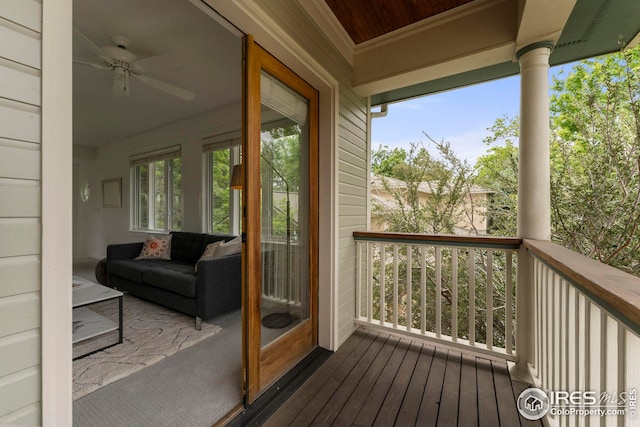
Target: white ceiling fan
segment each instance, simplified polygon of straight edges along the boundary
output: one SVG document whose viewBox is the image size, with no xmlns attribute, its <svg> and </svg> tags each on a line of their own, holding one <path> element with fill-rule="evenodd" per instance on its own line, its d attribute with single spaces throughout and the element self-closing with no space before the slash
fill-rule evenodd
<svg viewBox="0 0 640 427">
<path fill-rule="evenodd" d="M 119 35 L 113 35 L 110 39 L 114 46 L 107 46 L 100 48 L 81 32 L 74 27 L 74 32 L 80 37 L 94 50 L 98 57 L 100 63 L 95 63 L 76 60 L 74 62 L 80 64 L 103 70 L 113 70 L 114 74 L 113 85 L 113 94 L 116 96 L 128 96 L 130 92 L 129 78 L 133 77 L 145 84 L 187 101 L 193 100 L 196 95 L 192 92 L 171 84 L 149 77 L 144 74 L 144 69 L 137 62 L 139 61 L 137 55 L 127 49 L 130 45 L 130 41 L 126 37 Z"/>
</svg>

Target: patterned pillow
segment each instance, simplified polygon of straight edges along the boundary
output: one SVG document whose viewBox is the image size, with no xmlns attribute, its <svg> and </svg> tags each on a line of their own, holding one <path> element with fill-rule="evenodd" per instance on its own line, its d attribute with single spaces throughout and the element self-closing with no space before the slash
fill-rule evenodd
<svg viewBox="0 0 640 427">
<path fill-rule="evenodd" d="M 144 243 L 143 247 L 139 256 L 134 259 L 151 259 L 170 260 L 171 250 L 171 235 L 157 237 L 150 235 Z"/>
<path fill-rule="evenodd" d="M 216 251 L 222 242 L 223 241 L 216 241 L 218 242 L 214 242 L 207 245 L 203 253 L 197 262 L 195 268 L 195 272 L 197 272 L 198 264 L 200 261 L 209 260 L 213 259 L 216 252 Z"/>
<path fill-rule="evenodd" d="M 240 253 L 242 249 L 242 241 L 240 236 L 237 237 L 227 242 L 221 243 L 214 256 L 214 258 L 218 258 L 229 255 Z"/>
</svg>

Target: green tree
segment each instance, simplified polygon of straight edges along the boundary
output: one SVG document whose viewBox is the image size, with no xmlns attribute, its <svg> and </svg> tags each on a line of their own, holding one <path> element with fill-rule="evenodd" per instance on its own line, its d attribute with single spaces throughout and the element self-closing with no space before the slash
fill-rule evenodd
<svg viewBox="0 0 640 427">
<path fill-rule="evenodd" d="M 473 295 L 475 308 L 475 339 L 479 342 L 486 342 L 486 289 L 488 252 L 480 249 L 442 248 L 413 246 L 410 250 L 404 246 L 397 247 L 397 269 L 390 266 L 389 261 L 393 255 L 391 248 L 376 251 L 373 256 L 374 280 L 381 278 L 384 270 L 385 288 L 382 296 L 380 283 L 373 287 L 374 316 L 379 315 L 382 305 L 377 302 L 384 300 L 386 322 L 393 322 L 394 281 L 397 285 L 399 322 L 420 329 L 422 320 L 421 313 L 425 313 L 426 330 L 436 331 L 436 301 L 440 300 L 442 320 L 440 324 L 441 332 L 446 335 L 453 334 L 452 316 L 457 312 L 457 338 L 465 339 L 469 338 L 469 300 Z M 412 143 L 408 150 L 381 148 L 374 153 L 373 159 L 380 167 L 381 179 L 384 189 L 394 200 L 393 204 L 372 202 L 373 213 L 387 225 L 389 231 L 431 234 L 453 234 L 457 225 L 465 218 L 471 225 L 479 207 L 474 204 L 471 196 L 476 180 L 474 169 L 467 161 L 460 158 L 446 141 L 435 141 L 425 133 L 430 145 Z M 504 316 L 498 313 L 505 310 L 506 254 L 498 251 L 493 254 L 493 306 L 494 315 L 492 344 L 498 346 L 504 346 Z M 475 285 L 473 294 L 469 290 L 469 256 L 474 256 Z M 427 304 L 422 306 L 420 275 L 423 267 L 426 275 L 425 294 Z M 407 284 L 407 270 L 414 271 L 410 293 Z M 440 294 L 436 286 L 438 270 L 440 274 Z M 424 190 L 428 190 L 429 197 L 420 197 Z M 457 290 L 457 303 L 453 296 L 455 286 Z M 409 305 L 412 315 L 408 319 Z M 442 261 L 436 266 L 437 258 Z"/>
<path fill-rule="evenodd" d="M 582 62 L 574 66 L 566 78 L 554 80 L 551 100 L 552 146 L 552 167 L 551 182 L 553 238 L 567 247 L 597 260 L 631 272 L 637 267 L 640 244 L 640 73 L 640 48 L 636 48 Z"/>
<path fill-rule="evenodd" d="M 550 104 L 551 138 L 550 142 L 552 239 L 558 243 L 587 256 L 629 272 L 639 273 L 638 256 L 640 249 L 640 46 L 632 49 L 579 63 L 566 75 L 554 79 Z M 496 145 L 476 163 L 481 184 L 497 192 L 490 212 L 495 218 L 492 234 L 515 234 L 517 184 L 517 156 L 518 120 L 505 117 L 497 120 L 492 128 L 493 135 L 484 141 Z M 506 214 L 500 218 L 500 208 Z"/>
<path fill-rule="evenodd" d="M 222 233 L 230 233 L 230 193 L 229 189 L 230 177 L 230 154 L 231 150 L 227 148 L 213 151 L 210 153 L 211 159 L 210 163 L 211 167 L 211 198 L 210 196 L 212 218 L 211 227 L 212 231 Z"/>
<path fill-rule="evenodd" d="M 393 165 L 391 174 L 380 176 L 384 190 L 394 199 L 394 207 L 373 201 L 372 206 L 373 212 L 382 223 L 386 224 L 388 231 L 434 234 L 454 234 L 456 225 L 465 218 L 473 228 L 473 218 L 479 214 L 470 193 L 474 183 L 473 167 L 467 161 L 459 158 L 447 141 L 435 141 L 425 134 L 435 149 L 435 155 L 431 154 L 423 144 L 411 143 L 408 151 L 401 149 L 403 155 L 399 155 L 399 149 L 391 150 L 382 149 L 378 151 L 378 158 L 382 160 L 380 164 Z M 385 153 L 390 155 L 395 159 L 391 162 L 385 162 L 381 155 Z M 399 187 L 395 181 L 388 178 L 393 178 L 403 181 Z M 428 193 L 428 197 L 420 197 L 421 193 Z M 402 163 L 396 161 L 402 157 Z"/>
<path fill-rule="evenodd" d="M 371 157 L 372 171 L 374 174 L 379 176 L 394 177 L 396 168 L 406 163 L 407 157 L 408 154 L 404 148 L 395 148 L 391 149 L 387 146 L 381 146 L 377 149 L 373 150 Z"/>
<path fill-rule="evenodd" d="M 491 129 L 492 135 L 484 139 L 485 144 L 491 146 L 484 155 L 479 157 L 476 162 L 477 184 L 492 191 L 486 211 L 489 221 L 488 233 L 497 236 L 515 236 L 517 231 L 517 200 L 518 178 L 518 150 L 517 146 L 519 135 L 519 124 L 518 119 L 505 116 L 496 120 Z"/>
</svg>

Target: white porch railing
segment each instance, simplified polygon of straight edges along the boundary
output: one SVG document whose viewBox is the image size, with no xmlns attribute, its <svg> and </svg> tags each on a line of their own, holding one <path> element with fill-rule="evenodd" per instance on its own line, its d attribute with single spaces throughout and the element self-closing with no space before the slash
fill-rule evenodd
<svg viewBox="0 0 640 427">
<path fill-rule="evenodd" d="M 455 347 L 472 348 L 475 352 L 496 355 L 509 360 L 515 360 L 514 342 L 516 253 L 521 243 L 520 239 L 479 237 L 442 236 L 384 233 L 359 233 L 353 233 L 357 246 L 357 267 L 356 322 L 362 324 L 422 338 L 444 342 Z"/>
<path fill-rule="evenodd" d="M 525 240 L 524 245 L 533 258 L 533 289 L 535 306 L 533 312 L 534 359 L 530 369 L 536 386 L 546 391 L 575 392 L 596 392 L 598 404 L 586 404 L 579 407 L 567 402 L 551 402 L 552 410 L 547 415 L 551 425 L 570 426 L 578 425 L 607 426 L 640 425 L 640 413 L 637 394 L 640 387 L 640 279 L 551 243 Z M 623 411 L 624 415 L 592 416 L 586 417 L 578 413 L 558 415 L 558 408 L 590 410 L 598 409 Z"/>
<path fill-rule="evenodd" d="M 640 425 L 640 365 L 640 279 L 549 242 L 503 238 L 449 236 L 356 232 L 356 323 L 425 339 L 518 362 L 528 367 L 534 384 L 550 396 L 550 407 L 545 419 L 550 426 L 621 426 Z M 521 272 L 532 271 L 517 287 L 523 295 L 531 295 L 531 315 L 515 325 L 516 269 L 516 254 L 522 246 Z M 515 352 L 515 328 L 520 338 L 533 341 Z M 532 349 L 531 354 L 523 354 L 525 346 Z"/>
</svg>

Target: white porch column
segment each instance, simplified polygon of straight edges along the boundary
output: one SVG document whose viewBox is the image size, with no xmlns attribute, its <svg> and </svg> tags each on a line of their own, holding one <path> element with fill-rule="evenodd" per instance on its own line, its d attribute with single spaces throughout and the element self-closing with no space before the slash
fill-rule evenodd
<svg viewBox="0 0 640 427">
<path fill-rule="evenodd" d="M 518 237 L 541 240 L 550 240 L 550 167 L 549 144 L 549 109 L 548 80 L 549 56 L 553 44 L 549 42 L 540 42 L 521 49 L 517 54 L 521 70 L 520 133 L 519 148 L 518 205 L 517 231 Z M 516 347 L 518 362 L 512 372 L 515 377 L 525 381 L 529 381 L 528 365 L 534 361 L 534 321 L 533 264 L 531 258 L 522 247 L 518 255 L 516 315 Z"/>
</svg>

